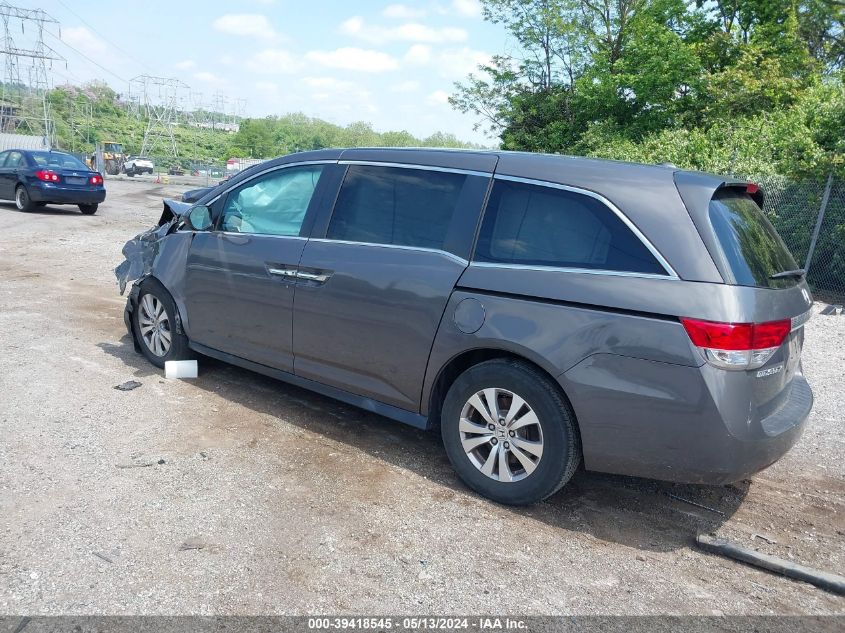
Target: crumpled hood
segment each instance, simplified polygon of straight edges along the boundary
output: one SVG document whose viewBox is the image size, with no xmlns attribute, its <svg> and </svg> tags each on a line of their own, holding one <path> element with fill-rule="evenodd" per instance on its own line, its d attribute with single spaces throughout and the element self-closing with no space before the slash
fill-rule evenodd
<svg viewBox="0 0 845 633">
<path fill-rule="evenodd" d="M 157 225 L 139 234 L 125 244 L 122 250 L 125 260 L 115 268 L 115 274 L 119 285 L 120 295 L 124 294 L 126 286 L 131 282 L 149 275 L 159 251 L 160 242 L 178 228 L 182 221 L 182 217 L 193 205 L 170 199 L 165 199 L 163 211 Z"/>
</svg>

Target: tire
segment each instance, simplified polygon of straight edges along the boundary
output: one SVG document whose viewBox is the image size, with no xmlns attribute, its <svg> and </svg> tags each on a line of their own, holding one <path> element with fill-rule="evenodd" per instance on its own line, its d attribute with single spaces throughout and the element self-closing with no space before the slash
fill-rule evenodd
<svg viewBox="0 0 845 633">
<path fill-rule="evenodd" d="M 133 177 L 135 174 L 134 170 L 130 170 L 128 168 L 125 172 L 128 177 Z"/>
<path fill-rule="evenodd" d="M 80 210 L 83 214 L 90 215 L 95 214 L 98 208 L 97 202 L 92 204 L 79 204 L 78 206 Z"/>
<path fill-rule="evenodd" d="M 156 279 L 148 278 L 141 284 L 137 302 L 131 318 L 134 335 L 143 355 L 155 366 L 163 368 L 166 361 L 192 359 L 196 357 L 189 347 L 187 337 L 176 332 L 176 307 L 168 291 Z M 165 325 L 159 332 L 166 331 L 167 335 L 159 334 L 158 345 L 155 341 L 155 336 L 149 329 L 151 323 L 154 327 L 156 323 Z M 155 318 L 159 305 L 166 318 L 166 324 L 162 317 Z M 169 334 L 170 344 L 166 346 L 166 338 Z"/>
<path fill-rule="evenodd" d="M 15 193 L 15 202 L 16 206 L 19 211 L 29 211 L 35 208 L 35 204 L 31 199 L 25 186 L 21 184 L 17 186 Z"/>
<path fill-rule="evenodd" d="M 460 375 L 450 387 L 442 407 L 441 432 L 446 452 L 457 474 L 470 488 L 496 502 L 512 505 L 526 505 L 540 501 L 552 495 L 568 482 L 578 467 L 581 457 L 580 439 L 571 407 L 560 389 L 543 373 L 527 363 L 508 359 L 496 359 L 473 366 Z M 489 394 L 496 403 L 498 417 L 485 405 Z M 475 402 L 482 408 L 477 410 L 471 402 Z M 516 394 L 524 403 L 513 400 Z M 501 453 L 505 455 L 503 469 Z"/>
<path fill-rule="evenodd" d="M 34 205 L 39 208 L 47 205 L 47 202 L 35 202 Z"/>
</svg>

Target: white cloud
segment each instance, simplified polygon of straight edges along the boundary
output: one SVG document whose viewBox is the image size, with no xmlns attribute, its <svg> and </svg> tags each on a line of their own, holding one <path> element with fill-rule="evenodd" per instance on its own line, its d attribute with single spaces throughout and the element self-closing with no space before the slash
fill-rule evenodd
<svg viewBox="0 0 845 633">
<path fill-rule="evenodd" d="M 253 72 L 264 74 L 288 74 L 297 72 L 301 66 L 300 62 L 288 51 L 283 49 L 269 48 L 261 51 L 247 61 L 246 67 Z"/>
<path fill-rule="evenodd" d="M 260 81 L 255 83 L 255 87 L 258 91 L 266 93 L 276 93 L 278 90 L 278 86 L 276 83 L 267 81 Z"/>
<path fill-rule="evenodd" d="M 311 91 L 309 97 L 311 101 L 318 102 L 333 109 L 338 109 L 338 105 L 343 107 L 339 109 L 347 109 L 354 104 L 354 108 L 372 113 L 378 110 L 377 106 L 373 103 L 371 93 L 362 87 L 357 82 L 322 76 L 320 77 L 306 77 L 301 80 Z"/>
<path fill-rule="evenodd" d="M 437 90 L 428 95 L 427 100 L 429 103 L 439 105 L 448 104 L 449 94 L 441 90 Z"/>
<path fill-rule="evenodd" d="M 480 17 L 482 12 L 482 7 L 479 0 L 453 0 L 451 7 L 453 12 L 466 17 Z"/>
<path fill-rule="evenodd" d="M 478 65 L 488 65 L 492 63 L 492 56 L 485 52 L 467 47 L 435 50 L 429 45 L 421 44 L 413 44 L 404 55 L 403 60 L 406 64 L 416 66 L 430 66 L 446 79 L 458 79 L 463 78 L 470 73 L 477 72 Z"/>
<path fill-rule="evenodd" d="M 420 82 L 413 80 L 408 80 L 390 86 L 389 91 L 397 93 L 406 93 L 417 92 L 420 88 Z"/>
<path fill-rule="evenodd" d="M 193 74 L 193 77 L 198 80 L 207 83 L 218 84 L 223 83 L 223 79 L 213 73 L 206 71 L 202 71 Z"/>
<path fill-rule="evenodd" d="M 259 14 L 226 14 L 216 19 L 213 23 L 213 27 L 220 32 L 236 35 L 252 37 L 268 40 L 276 38 L 277 34 L 269 20 L 266 16 Z"/>
<path fill-rule="evenodd" d="M 482 51 L 472 49 L 467 47 L 457 49 L 448 49 L 439 53 L 435 61 L 441 75 L 446 78 L 462 78 L 473 72 L 477 72 L 477 68 L 480 63 L 486 65 L 492 63 L 492 59 L 491 55 Z"/>
<path fill-rule="evenodd" d="M 175 65 L 176 68 L 182 70 L 189 70 L 195 68 L 197 64 L 192 60 L 188 59 L 177 63 Z"/>
<path fill-rule="evenodd" d="M 384 17 L 395 19 L 416 19 L 425 16 L 426 12 L 424 9 L 416 8 L 401 4 L 390 4 L 381 12 Z"/>
<path fill-rule="evenodd" d="M 70 27 L 62 29 L 62 40 L 71 46 L 78 49 L 86 55 L 91 56 L 104 55 L 108 49 L 100 37 L 96 36 L 84 26 Z"/>
<path fill-rule="evenodd" d="M 324 66 L 364 72 L 378 73 L 397 69 L 399 65 L 396 59 L 384 52 L 350 47 L 344 47 L 331 51 L 323 51 L 317 50 L 306 53 L 306 59 Z"/>
<path fill-rule="evenodd" d="M 432 57 L 431 47 L 423 44 L 416 44 L 411 46 L 405 55 L 404 60 L 408 63 L 416 65 L 426 65 L 431 61 Z"/>
<path fill-rule="evenodd" d="M 469 37 L 466 30 L 454 27 L 433 28 L 419 23 L 407 23 L 392 27 L 388 27 L 367 24 L 361 16 L 355 16 L 342 23 L 339 29 L 342 34 L 358 38 L 369 42 L 378 43 L 390 41 L 410 41 L 434 43 L 463 42 Z"/>
</svg>

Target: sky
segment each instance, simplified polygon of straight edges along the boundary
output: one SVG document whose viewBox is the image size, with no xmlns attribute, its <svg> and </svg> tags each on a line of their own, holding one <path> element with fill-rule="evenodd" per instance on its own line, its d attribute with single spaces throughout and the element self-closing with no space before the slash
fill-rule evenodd
<svg viewBox="0 0 845 633">
<path fill-rule="evenodd" d="M 495 54 L 506 52 L 510 43 L 503 27 L 483 21 L 478 0 L 408 0 L 403 3 L 374 0 L 345 1 L 337 0 L 263 0 L 168 2 L 149 0 L 137 3 L 78 0 L 12 0 L 13 4 L 43 9 L 61 25 L 48 24 L 45 42 L 67 61 L 53 62 L 52 79 L 54 85 L 100 79 L 125 94 L 132 78 L 142 74 L 177 78 L 189 86 L 184 98 L 211 105 L 216 95 L 225 95 L 230 110 L 237 99 L 244 99 L 243 115 L 256 117 L 297 111 L 343 125 L 356 121 L 368 121 L 379 131 L 406 130 L 421 138 L 437 131 L 451 132 L 462 140 L 491 145 L 495 140 L 472 128 L 477 118 L 457 112 L 446 102 L 455 84 Z"/>
</svg>

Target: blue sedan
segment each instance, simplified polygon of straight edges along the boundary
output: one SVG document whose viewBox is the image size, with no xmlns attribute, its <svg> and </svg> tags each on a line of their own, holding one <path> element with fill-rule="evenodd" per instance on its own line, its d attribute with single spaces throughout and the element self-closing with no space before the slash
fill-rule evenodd
<svg viewBox="0 0 845 633">
<path fill-rule="evenodd" d="M 77 205 L 82 213 L 88 215 L 96 213 L 99 203 L 104 201 L 106 194 L 102 174 L 92 170 L 74 156 L 62 152 L 54 151 L 9 150 L 0 153 L 0 199 L 14 200 L 17 208 L 22 211 L 28 211 L 47 204 L 68 204 Z"/>
</svg>

